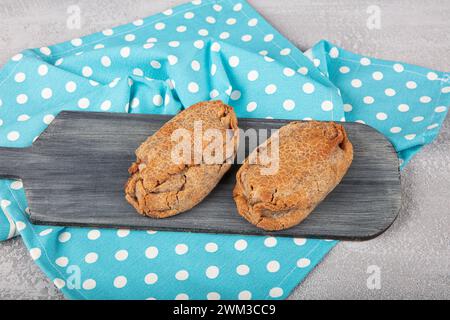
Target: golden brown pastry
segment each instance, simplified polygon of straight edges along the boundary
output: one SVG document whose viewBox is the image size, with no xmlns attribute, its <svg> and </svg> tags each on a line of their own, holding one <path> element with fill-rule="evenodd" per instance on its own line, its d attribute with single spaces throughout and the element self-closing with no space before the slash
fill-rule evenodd
<svg viewBox="0 0 450 320">
<path fill-rule="evenodd" d="M 257 148 L 244 163 L 237 174 L 237 182 L 233 194 L 239 214 L 258 227 L 270 231 L 287 229 L 298 224 L 305 219 L 324 198 L 338 185 L 350 166 L 353 159 L 353 148 L 342 125 L 331 122 L 292 122 L 278 130 L 278 142 L 275 135 L 268 139 L 266 143 Z M 264 174 L 261 170 L 268 166 L 259 163 L 250 164 L 249 159 L 257 159 L 260 153 L 269 150 L 275 146 L 277 141 L 279 146 L 279 157 L 278 170 L 273 174 Z"/>
<path fill-rule="evenodd" d="M 232 107 L 226 105 L 219 101 L 197 103 L 190 107 L 173 118 L 158 131 L 144 142 L 136 151 L 137 160 L 129 169 L 130 177 L 125 187 L 126 199 L 141 214 L 155 218 L 166 218 L 191 209 L 205 198 L 229 169 L 236 155 L 238 132 L 237 119 Z M 223 142 L 223 152 L 217 152 L 218 148 L 211 148 L 211 142 Z M 210 138 L 208 128 L 212 132 L 216 132 L 223 140 Z M 180 146 L 190 147 L 191 153 L 182 152 Z M 200 143 L 195 143 L 197 133 L 203 134 L 199 138 Z M 213 157 L 213 162 L 208 155 L 207 149 Z"/>
</svg>

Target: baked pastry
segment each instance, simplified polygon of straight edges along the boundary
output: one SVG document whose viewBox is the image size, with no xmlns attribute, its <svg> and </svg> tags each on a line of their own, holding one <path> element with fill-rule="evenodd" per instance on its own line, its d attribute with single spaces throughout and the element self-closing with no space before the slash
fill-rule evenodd
<svg viewBox="0 0 450 320">
<path fill-rule="evenodd" d="M 287 229 L 298 224 L 305 219 L 324 198 L 338 185 L 352 163 L 353 157 L 353 148 L 342 125 L 331 122 L 292 122 L 280 128 L 277 135 L 273 135 L 247 158 L 237 173 L 237 180 L 233 194 L 239 214 L 251 223 L 260 228 L 270 231 Z M 274 148 L 277 143 L 279 147 L 279 160 L 277 170 L 268 174 L 263 172 L 269 164 L 262 164 L 257 158 L 262 154 L 271 154 L 270 149 Z M 251 164 L 249 159 L 257 160 Z"/>
<path fill-rule="evenodd" d="M 231 166 L 236 155 L 238 139 L 238 122 L 232 107 L 224 104 L 220 101 L 199 102 L 188 108 L 169 121 L 158 131 L 144 142 L 136 151 L 137 161 L 131 165 L 129 172 L 131 176 L 125 186 L 126 200 L 141 214 L 155 218 L 166 218 L 188 210 L 202 201 L 212 190 Z M 216 133 L 215 143 L 218 148 L 211 148 L 211 137 L 208 132 Z"/>
</svg>

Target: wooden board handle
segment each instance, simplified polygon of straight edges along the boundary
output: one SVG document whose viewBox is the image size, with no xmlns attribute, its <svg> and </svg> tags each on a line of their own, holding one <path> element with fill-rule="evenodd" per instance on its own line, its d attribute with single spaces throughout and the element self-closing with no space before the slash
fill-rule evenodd
<svg viewBox="0 0 450 320">
<path fill-rule="evenodd" d="M 26 161 L 23 160 L 28 158 L 30 152 L 30 148 L 8 148 L 0 147 L 0 178 L 11 178 L 13 179 L 21 177 L 21 174 L 26 165 Z"/>
</svg>

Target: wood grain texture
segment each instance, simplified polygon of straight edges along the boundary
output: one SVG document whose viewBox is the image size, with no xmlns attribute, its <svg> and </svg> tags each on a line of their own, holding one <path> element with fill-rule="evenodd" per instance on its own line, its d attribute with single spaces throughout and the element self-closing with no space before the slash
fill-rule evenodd
<svg viewBox="0 0 450 320">
<path fill-rule="evenodd" d="M 238 164 L 234 166 L 205 200 L 190 211 L 171 218 L 159 220 L 141 216 L 125 201 L 123 187 L 128 178 L 127 169 L 135 159 L 134 151 L 147 137 L 156 132 L 171 116 L 73 112 L 62 112 L 29 149 L 0 149 L 0 176 L 19 177 L 23 179 L 33 222 L 39 224 L 146 229 L 217 233 L 288 236 L 362 240 L 375 237 L 388 228 L 395 219 L 400 209 L 401 195 L 397 156 L 389 142 L 380 134 L 368 126 L 352 123 L 344 124 L 355 149 L 354 161 L 343 181 L 318 207 L 303 223 L 290 229 L 277 232 L 268 232 L 257 228 L 238 216 L 232 194 Z M 281 120 L 240 119 L 239 126 L 243 129 L 276 129 L 289 122 Z M 240 145 L 245 148 L 248 155 L 248 143 Z"/>
</svg>

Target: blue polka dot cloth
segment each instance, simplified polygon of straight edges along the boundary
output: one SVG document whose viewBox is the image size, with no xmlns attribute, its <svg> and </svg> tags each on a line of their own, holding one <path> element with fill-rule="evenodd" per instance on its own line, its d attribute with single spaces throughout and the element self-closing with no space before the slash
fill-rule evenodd
<svg viewBox="0 0 450 320">
<path fill-rule="evenodd" d="M 241 0 L 198 0 L 141 20 L 57 45 L 28 50 L 14 56 L 0 71 L 0 145 L 4 147 L 27 147 L 32 143 L 61 110 L 167 114 L 175 114 L 190 105 L 203 100 L 220 99 L 234 107 L 239 117 L 328 120 L 361 122 L 379 130 L 392 142 L 404 166 L 416 152 L 435 138 L 446 115 L 450 101 L 449 74 L 407 64 L 360 56 L 323 41 L 303 54 L 261 17 L 249 4 Z M 77 228 L 31 225 L 27 217 L 27 202 L 21 181 L 0 180 L 0 239 L 6 239 L 20 234 L 32 258 L 67 298 L 76 299 L 284 299 L 307 275 L 335 245 L 336 241 L 251 236 Z"/>
</svg>

